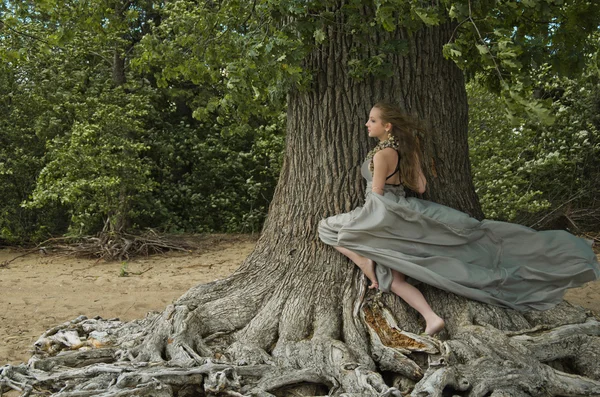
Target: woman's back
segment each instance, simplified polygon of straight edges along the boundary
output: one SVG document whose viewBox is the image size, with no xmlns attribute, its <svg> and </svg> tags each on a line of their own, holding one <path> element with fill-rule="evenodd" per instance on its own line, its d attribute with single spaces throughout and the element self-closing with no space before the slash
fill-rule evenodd
<svg viewBox="0 0 600 397">
<path fill-rule="evenodd" d="M 385 154 L 384 160 L 385 160 L 387 170 L 386 175 L 385 184 L 388 185 L 396 185 L 396 186 L 401 184 L 400 173 L 400 161 L 399 152 L 392 148 L 384 148 L 381 152 Z"/>
</svg>

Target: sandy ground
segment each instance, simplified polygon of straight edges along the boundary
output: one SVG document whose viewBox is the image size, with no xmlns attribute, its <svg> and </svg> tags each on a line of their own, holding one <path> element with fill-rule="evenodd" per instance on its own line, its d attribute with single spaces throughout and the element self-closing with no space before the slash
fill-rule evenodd
<svg viewBox="0 0 600 397">
<path fill-rule="evenodd" d="M 81 315 L 129 320 L 143 317 L 149 311 L 159 311 L 179 297 L 192 286 L 226 277 L 236 269 L 253 249 L 256 238 L 249 236 L 231 236 L 215 235 L 206 240 L 199 251 L 191 254 L 178 254 L 159 255 L 129 261 L 108 263 L 56 255 L 46 255 L 32 254 L 16 260 L 5 268 L 0 268 L 0 366 L 7 363 L 17 364 L 28 360 L 30 347 L 46 329 Z M 580 305 L 600 313 L 600 280 L 580 288 L 569 290 L 565 298 L 572 303 Z M 23 252 L 6 249 L 0 251 L 0 263 L 13 258 Z M 130 274 L 125 277 L 121 274 L 124 269 Z"/>
<path fill-rule="evenodd" d="M 7 268 L 0 268 L 0 364 L 27 362 L 30 356 L 28 350 L 41 334 L 49 328 L 82 315 L 90 317 L 117 318 L 128 320 L 144 317 L 148 311 L 161 311 L 194 285 L 224 278 L 233 273 L 252 250 L 257 237 L 245 236 L 221 236 L 217 235 L 202 243 L 199 251 L 191 254 L 175 253 L 141 258 L 125 262 L 108 262 L 53 255 L 42 256 L 37 253 L 20 258 L 9 264 Z M 0 263 L 13 258 L 23 252 L 6 249 L 0 251 Z M 130 274 L 126 277 L 122 277 L 122 269 Z"/>
</svg>

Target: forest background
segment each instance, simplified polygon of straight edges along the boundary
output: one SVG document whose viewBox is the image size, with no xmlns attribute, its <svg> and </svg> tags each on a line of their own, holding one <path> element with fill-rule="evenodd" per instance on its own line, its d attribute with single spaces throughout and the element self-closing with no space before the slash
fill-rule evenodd
<svg viewBox="0 0 600 397">
<path fill-rule="evenodd" d="M 0 245 L 36 243 L 57 235 L 80 236 L 101 232 L 142 231 L 150 228 L 167 233 L 234 232 L 260 232 L 280 172 L 285 140 L 286 94 L 292 86 L 301 89 L 311 83 L 299 65 L 303 46 L 279 28 L 277 35 L 261 42 L 243 29 L 231 30 L 222 18 L 236 18 L 236 12 L 218 9 L 220 3 L 212 3 L 214 13 L 189 1 L 121 1 L 91 0 L 80 2 L 37 0 L 33 2 L 0 2 L 0 236 Z M 556 36 L 572 48 L 570 63 L 538 64 L 523 76 L 531 90 L 511 98 L 486 75 L 471 73 L 465 68 L 469 101 L 469 139 L 471 164 L 476 190 L 487 218 L 515 222 L 538 228 L 566 228 L 579 234 L 600 230 L 600 77 L 598 45 L 583 47 Z M 495 57 L 505 65 L 519 68 L 519 49 L 499 39 Z M 386 54 L 374 55 L 367 64 L 350 62 L 353 76 L 382 71 Z M 317 43 L 324 39 L 318 24 L 308 27 Z M 459 43 L 448 43 L 448 57 L 460 55 Z M 586 19 L 585 7 L 574 8 L 573 20 Z M 597 45 L 600 33 L 592 31 L 588 39 Z M 478 56 L 485 56 L 487 48 L 480 44 Z M 515 112 L 515 101 L 528 112 Z M 495 68 L 491 55 L 486 69 Z M 243 20 L 231 25 L 244 26 Z"/>
</svg>

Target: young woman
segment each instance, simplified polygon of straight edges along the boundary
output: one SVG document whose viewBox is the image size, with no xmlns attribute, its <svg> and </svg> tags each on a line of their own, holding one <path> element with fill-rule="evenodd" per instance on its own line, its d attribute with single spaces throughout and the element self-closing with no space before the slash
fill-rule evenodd
<svg viewBox="0 0 600 397">
<path fill-rule="evenodd" d="M 322 220 L 319 225 L 319 236 L 324 243 L 331 245 L 358 265 L 372 283 L 370 287 L 394 292 L 420 313 L 426 321 L 425 333 L 433 336 L 444 328 L 444 320 L 433 311 L 421 293 L 411 282 L 418 281 L 473 299 L 519 310 L 548 309 L 560 302 L 566 289 L 600 278 L 600 267 L 589 242 L 564 231 L 537 231 L 521 225 L 487 220 L 479 221 L 449 207 L 412 197 L 406 197 L 403 185 L 421 194 L 426 190 L 426 180 L 421 168 L 418 144 L 414 133 L 420 129 L 418 123 L 403 114 L 400 108 L 386 103 L 377 103 L 372 109 L 366 124 L 369 136 L 380 140 L 362 165 L 361 172 L 367 183 L 365 204 L 348 213 L 336 215 Z"/>
</svg>

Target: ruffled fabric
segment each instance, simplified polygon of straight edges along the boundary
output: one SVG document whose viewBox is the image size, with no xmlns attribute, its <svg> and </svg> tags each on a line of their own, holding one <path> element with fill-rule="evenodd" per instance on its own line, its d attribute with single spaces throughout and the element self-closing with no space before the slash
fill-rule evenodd
<svg viewBox="0 0 600 397">
<path fill-rule="evenodd" d="M 450 292 L 480 301 L 523 311 L 532 309 L 543 310 L 551 308 L 561 301 L 566 290 L 600 278 L 600 269 L 590 241 L 579 238 L 565 231 L 539 231 L 517 224 L 487 220 L 479 221 L 460 211 L 432 202 L 412 197 L 407 198 L 402 187 L 386 186 L 383 195 L 371 193 L 371 175 L 366 161 L 360 169 L 367 182 L 367 192 L 364 205 L 349 212 L 323 219 L 319 225 L 319 237 L 325 244 L 347 248 L 375 261 L 379 288 L 384 291 L 390 291 L 393 269 L 408 276 L 410 282 L 422 282 Z"/>
</svg>

